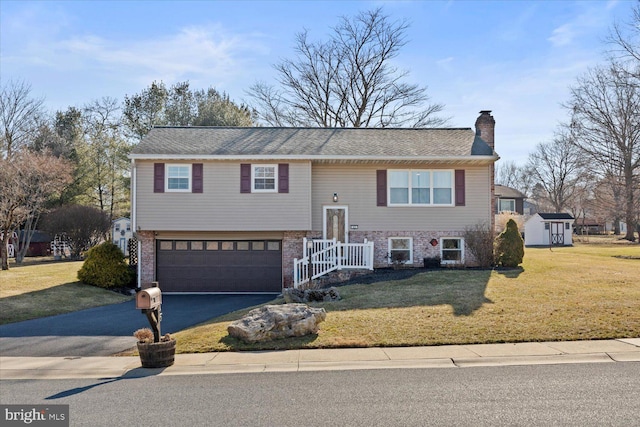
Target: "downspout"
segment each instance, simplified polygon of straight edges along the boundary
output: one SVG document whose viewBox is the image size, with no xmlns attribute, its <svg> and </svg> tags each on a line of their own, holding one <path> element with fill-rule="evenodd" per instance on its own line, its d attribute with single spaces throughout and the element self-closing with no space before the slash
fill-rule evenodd
<svg viewBox="0 0 640 427">
<path fill-rule="evenodd" d="M 138 230 L 137 223 L 137 177 L 137 171 L 136 164 L 134 158 L 131 161 L 131 168 L 132 172 L 131 179 L 131 198 L 132 228 L 137 235 Z M 141 267 L 142 261 L 141 257 L 142 253 L 141 248 L 141 242 L 138 237 L 137 240 L 136 248 L 137 254 L 137 288 L 140 289 L 141 287 Z"/>
</svg>

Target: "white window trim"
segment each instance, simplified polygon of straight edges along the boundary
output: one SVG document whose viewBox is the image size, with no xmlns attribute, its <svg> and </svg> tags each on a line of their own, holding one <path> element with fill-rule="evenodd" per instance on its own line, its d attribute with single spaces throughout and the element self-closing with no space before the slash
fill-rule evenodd
<svg viewBox="0 0 640 427">
<path fill-rule="evenodd" d="M 516 212 L 516 200 L 514 199 L 504 199 L 500 198 L 498 203 L 499 213 L 506 212 Z M 501 205 L 503 201 L 506 201 L 513 202 L 513 210 L 503 210 Z"/>
<path fill-rule="evenodd" d="M 409 240 L 409 259 L 403 264 L 413 264 L 413 256 L 414 252 L 413 247 L 413 237 L 398 236 L 388 237 L 388 253 L 389 257 L 388 260 L 388 264 L 393 264 L 392 259 L 392 240 Z"/>
<path fill-rule="evenodd" d="M 177 163 L 179 164 L 165 164 L 165 192 L 192 192 L 192 164 Z M 169 167 L 188 167 L 188 189 L 169 189 Z"/>
<path fill-rule="evenodd" d="M 278 171 L 278 164 L 251 164 L 251 193 L 278 193 L 278 182 L 279 178 Z M 274 189 L 255 189 L 255 170 L 259 167 L 274 167 Z"/>
<path fill-rule="evenodd" d="M 387 199 L 388 201 L 387 206 L 392 207 L 451 207 L 455 206 L 455 171 L 452 169 L 389 169 L 387 175 Z M 414 172 L 427 173 L 431 174 L 429 179 L 430 185 L 429 189 L 430 191 L 429 197 L 430 203 L 426 204 L 402 203 L 391 203 L 391 187 L 390 183 L 391 177 L 391 172 L 404 172 L 408 173 L 408 182 L 409 198 L 411 198 L 411 174 Z M 437 204 L 433 203 L 434 198 L 433 195 L 433 172 L 449 172 L 451 176 L 451 204 Z"/>
<path fill-rule="evenodd" d="M 465 260 L 465 245 L 464 238 L 460 237 L 440 237 L 440 254 L 441 264 L 446 264 L 450 265 L 455 264 L 464 264 Z M 449 260 L 445 260 L 443 255 L 444 247 L 443 240 L 460 240 L 460 247 L 461 257 L 460 261 Z"/>
</svg>

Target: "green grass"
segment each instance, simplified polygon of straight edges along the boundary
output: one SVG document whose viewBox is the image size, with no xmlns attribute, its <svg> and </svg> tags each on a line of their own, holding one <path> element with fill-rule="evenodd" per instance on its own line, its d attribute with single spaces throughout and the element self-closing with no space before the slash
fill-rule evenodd
<svg viewBox="0 0 640 427">
<path fill-rule="evenodd" d="M 404 280 L 345 286 L 338 288 L 343 300 L 334 303 L 314 304 L 325 308 L 328 314 L 317 335 L 249 345 L 228 336 L 226 329 L 230 321 L 238 319 L 249 310 L 235 312 L 175 334 L 178 342 L 178 353 L 194 352 L 312 348 L 430 345 L 618 338 L 640 336 L 640 246 L 608 243 L 594 244 L 577 243 L 573 248 L 527 248 L 521 268 L 510 270 L 450 270 L 424 271 Z"/>
<path fill-rule="evenodd" d="M 27 264 L 20 266 L 12 265 L 10 269 L 5 271 L 0 271 L 0 324 L 4 324 L 70 312 L 98 306 L 121 302 L 131 299 L 131 297 L 80 283 L 77 279 L 77 273 L 83 262 L 37 262 L 30 258 Z"/>
<path fill-rule="evenodd" d="M 238 319 L 249 310 L 235 312 L 175 334 L 178 340 L 178 352 L 348 347 L 455 344 L 557 340 L 600 339 L 640 336 L 640 245 L 591 237 L 588 243 L 577 243 L 575 247 L 526 249 L 523 267 L 512 270 L 444 270 L 432 271 L 416 270 L 416 274 L 406 279 L 372 284 L 357 284 L 340 287 L 341 301 L 314 305 L 324 307 L 328 314 L 317 335 L 253 345 L 245 344 L 228 336 L 226 328 L 231 321 Z M 130 297 L 79 283 L 76 276 L 82 262 L 34 262 L 30 261 L 28 265 L 14 266 L 8 271 L 0 271 L 0 324 L 64 313 L 124 301 Z"/>
</svg>

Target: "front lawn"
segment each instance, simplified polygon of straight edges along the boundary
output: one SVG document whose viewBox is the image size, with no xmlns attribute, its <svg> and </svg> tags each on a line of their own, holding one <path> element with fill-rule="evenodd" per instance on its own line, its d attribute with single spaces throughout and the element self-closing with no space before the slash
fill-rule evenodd
<svg viewBox="0 0 640 427">
<path fill-rule="evenodd" d="M 28 258 L 29 262 L 21 266 L 14 265 L 8 270 L 0 272 L 0 324 L 4 324 L 70 312 L 98 306 L 121 302 L 131 299 L 131 297 L 80 283 L 77 278 L 77 273 L 83 262 L 51 262 L 46 260 L 41 263 Z"/>
<path fill-rule="evenodd" d="M 438 270 L 434 271 L 416 270 L 413 276 L 400 280 L 355 284 L 338 288 L 343 300 L 334 303 L 314 304 L 327 309 L 327 317 L 316 336 L 276 341 L 269 343 L 248 345 L 228 336 L 226 328 L 230 321 L 240 318 L 246 311 L 236 312 L 175 334 L 179 353 L 238 350 L 427 345 L 562 340 L 601 339 L 640 336 L 640 246 L 621 244 L 577 244 L 572 248 L 526 248 L 523 267 L 513 270 Z"/>
</svg>

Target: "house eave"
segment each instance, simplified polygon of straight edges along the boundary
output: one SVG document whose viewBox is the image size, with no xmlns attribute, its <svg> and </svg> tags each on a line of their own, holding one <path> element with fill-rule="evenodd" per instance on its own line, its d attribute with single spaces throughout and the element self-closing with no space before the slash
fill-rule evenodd
<svg viewBox="0 0 640 427">
<path fill-rule="evenodd" d="M 183 154 L 132 154 L 128 157 L 133 160 L 157 160 L 164 161 L 179 160 L 186 161 L 190 160 L 207 161 L 307 161 L 314 163 L 402 163 L 418 163 L 451 164 L 485 165 L 493 163 L 499 159 L 499 155 L 483 156 L 476 155 L 472 156 L 359 156 L 347 156 L 343 155 L 331 156 L 285 155 L 205 155 Z"/>
</svg>

